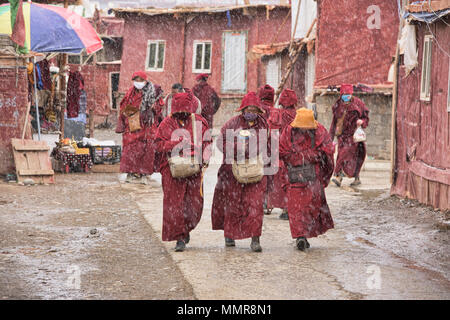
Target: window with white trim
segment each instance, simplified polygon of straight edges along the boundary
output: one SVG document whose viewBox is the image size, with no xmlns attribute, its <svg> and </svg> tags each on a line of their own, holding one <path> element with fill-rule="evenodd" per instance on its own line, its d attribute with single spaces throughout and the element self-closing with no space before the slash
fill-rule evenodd
<svg viewBox="0 0 450 320">
<path fill-rule="evenodd" d="M 194 41 L 193 60 L 193 68 L 192 66 L 193 73 L 211 73 L 211 63 L 212 45 L 212 41 Z"/>
<path fill-rule="evenodd" d="M 432 35 L 426 35 L 424 39 L 423 51 L 422 62 L 421 85 L 420 94 L 420 100 L 426 101 L 430 101 L 431 93 L 431 77 L 432 55 L 432 49 L 433 39 Z"/>
<path fill-rule="evenodd" d="M 163 71 L 164 67 L 165 53 L 165 40 L 149 40 L 147 48 L 146 65 L 146 70 L 151 71 Z"/>
</svg>

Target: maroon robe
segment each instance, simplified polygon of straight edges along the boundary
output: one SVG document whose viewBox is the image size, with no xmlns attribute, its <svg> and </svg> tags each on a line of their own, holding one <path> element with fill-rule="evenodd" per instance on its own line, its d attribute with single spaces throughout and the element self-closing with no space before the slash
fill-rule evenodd
<svg viewBox="0 0 450 320">
<path fill-rule="evenodd" d="M 270 116 L 271 112 L 274 108 L 273 103 L 274 105 L 274 102 L 269 100 L 263 99 L 261 99 L 261 106 L 264 111 L 265 111 L 263 115 L 266 120 L 268 120 Z"/>
<path fill-rule="evenodd" d="M 81 91 L 84 86 L 84 80 L 80 72 L 76 71 L 74 72 L 70 72 L 69 77 L 67 84 L 67 118 L 74 118 L 78 117 L 80 107 L 79 100 L 80 102 Z"/>
<path fill-rule="evenodd" d="M 207 83 L 203 82 L 204 83 L 199 83 L 195 85 L 192 89 L 193 94 L 200 100 L 202 108 L 201 114 L 206 120 L 210 129 L 213 129 L 213 117 L 220 107 L 221 101 L 214 89 Z"/>
<path fill-rule="evenodd" d="M 279 169 L 277 173 L 269 178 L 266 199 L 266 205 L 268 209 L 278 208 L 287 209 L 287 193 L 283 187 L 285 183 L 287 172 L 283 160 L 279 159 L 278 165 Z M 296 113 L 296 108 L 291 108 L 275 109 L 274 107 L 268 120 L 272 135 L 273 134 L 272 130 L 278 130 L 278 135 L 281 135 L 282 131 L 295 119 Z"/>
<path fill-rule="evenodd" d="M 180 141 L 171 141 L 173 131 L 183 128 L 189 132 L 191 139 L 191 155 L 199 156 L 200 148 L 192 148 L 193 138 L 193 133 L 191 117 L 187 118 L 183 127 L 174 117 L 169 116 L 163 120 L 158 129 L 156 139 L 158 150 L 162 155 L 161 164 L 162 186 L 164 195 L 163 204 L 163 218 L 162 241 L 184 240 L 200 221 L 203 209 L 203 197 L 201 193 L 202 183 L 202 172 L 189 177 L 177 179 L 172 177 L 168 163 L 168 159 L 173 148 L 178 145 Z M 208 129 L 206 120 L 201 116 L 196 114 L 197 128 L 197 140 L 201 141 Z M 202 146 L 202 153 L 203 163 L 209 162 L 210 153 L 209 146 L 211 141 L 203 141 Z"/>
<path fill-rule="evenodd" d="M 257 136 L 260 130 L 268 130 L 268 124 L 262 116 L 258 116 L 254 126 L 252 128 L 244 119 L 242 115 L 238 115 L 229 120 L 221 129 L 221 134 L 217 140 L 217 146 L 223 154 L 223 162 L 218 172 L 218 179 L 214 194 L 212 209 L 212 230 L 224 230 L 224 236 L 235 240 L 261 236 L 263 217 L 263 203 L 264 193 L 267 187 L 266 176 L 258 183 L 246 184 L 239 183 L 235 178 L 232 172 L 232 165 L 225 162 L 227 145 L 232 148 L 227 150 L 234 150 L 235 160 L 237 147 L 236 139 L 233 141 L 226 141 L 226 130 L 230 129 L 234 130 L 243 129 L 255 129 Z M 270 144 L 266 149 L 270 151 Z"/>
<path fill-rule="evenodd" d="M 334 166 L 333 161 L 334 147 L 330 136 L 327 131 L 320 123 L 315 131 L 315 141 L 313 149 L 311 146 L 312 142 L 309 134 L 296 131 L 291 126 L 287 126 L 280 138 L 280 156 L 284 161 L 286 165 L 298 166 L 307 163 L 314 164 L 316 176 L 316 180 L 305 183 L 290 183 L 286 176 L 286 186 L 288 197 L 288 209 L 291 234 L 293 238 L 304 237 L 308 238 L 317 236 L 334 227 L 333 221 L 330 212 L 326 199 L 324 189 L 328 184 L 333 172 Z"/>
<path fill-rule="evenodd" d="M 357 128 L 356 122 L 359 119 L 363 120 L 362 128 L 367 128 L 369 121 L 369 111 L 361 100 L 356 97 L 352 97 L 352 101 L 347 105 L 340 99 L 332 106 L 333 118 L 330 130 L 331 139 L 335 137 L 337 120 L 343 115 L 346 108 L 347 108 L 347 112 L 343 124 L 342 134 L 337 137 L 338 143 L 338 153 L 335 170 L 335 174 L 338 174 L 342 169 L 348 177 L 358 177 L 366 156 L 366 146 L 364 142 L 355 143 L 353 140 L 353 135 Z"/>
<path fill-rule="evenodd" d="M 145 120 L 150 117 L 141 111 L 140 120 L 141 130 L 134 132 L 130 132 L 128 117 L 122 111 L 129 105 L 139 109 L 143 98 L 143 94 L 133 87 L 131 87 L 121 102 L 120 107 L 121 112 L 117 124 L 116 133 L 122 133 L 122 153 L 120 165 L 120 172 L 126 173 L 147 174 L 151 174 L 155 172 L 154 163 L 156 146 L 154 142 L 154 136 L 157 124 L 156 121 L 149 123 Z M 153 113 L 153 119 L 157 119 L 159 108 L 155 108 L 148 111 Z M 158 100 L 155 104 L 159 104 Z"/>
</svg>

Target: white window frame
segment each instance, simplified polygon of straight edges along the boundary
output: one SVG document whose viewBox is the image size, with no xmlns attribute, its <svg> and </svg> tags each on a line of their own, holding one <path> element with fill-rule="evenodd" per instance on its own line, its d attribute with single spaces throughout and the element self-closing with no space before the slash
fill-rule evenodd
<svg viewBox="0 0 450 320">
<path fill-rule="evenodd" d="M 195 73 L 211 73 L 212 65 L 212 49 L 213 49 L 211 40 L 194 40 L 193 45 L 193 51 L 192 68 L 192 72 Z M 201 44 L 203 45 L 202 64 L 202 68 L 199 69 L 196 68 L 197 44 Z M 210 68 L 208 69 L 203 68 L 204 67 L 205 59 L 205 44 L 209 44 L 211 49 L 210 50 Z"/>
<path fill-rule="evenodd" d="M 164 71 L 166 48 L 167 50 L 166 41 L 164 40 L 148 40 L 147 45 L 147 52 L 146 56 L 145 67 L 146 71 L 149 71 L 160 72 Z M 150 45 L 152 44 L 156 44 L 155 57 L 155 67 L 150 67 L 149 65 L 150 49 Z M 159 58 L 158 53 L 159 55 L 159 46 L 160 42 L 164 44 L 164 48 L 163 59 L 162 67 L 160 68 L 157 67 L 157 63 Z"/>
<path fill-rule="evenodd" d="M 432 59 L 433 35 L 425 35 L 423 45 L 422 66 L 421 75 L 420 96 L 420 100 L 425 101 L 431 101 L 431 81 Z"/>
</svg>

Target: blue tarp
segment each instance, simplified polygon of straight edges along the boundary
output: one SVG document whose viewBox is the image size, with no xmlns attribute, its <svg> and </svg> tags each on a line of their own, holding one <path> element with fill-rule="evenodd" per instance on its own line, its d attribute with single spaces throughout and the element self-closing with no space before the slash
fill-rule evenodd
<svg viewBox="0 0 450 320">
<path fill-rule="evenodd" d="M 429 12 L 423 11 L 425 12 L 405 12 L 403 16 L 404 19 L 411 18 L 414 20 L 420 21 L 428 23 L 432 23 L 441 18 L 449 14 L 450 14 L 450 8 L 434 12 Z M 416 4 L 421 2 L 415 2 L 411 4 Z"/>
</svg>

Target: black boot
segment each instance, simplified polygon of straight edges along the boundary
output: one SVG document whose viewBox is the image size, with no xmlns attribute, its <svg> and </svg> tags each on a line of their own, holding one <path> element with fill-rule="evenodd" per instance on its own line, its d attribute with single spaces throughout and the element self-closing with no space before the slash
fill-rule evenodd
<svg viewBox="0 0 450 320">
<path fill-rule="evenodd" d="M 305 237 L 300 237 L 296 239 L 296 245 L 298 249 L 299 250 L 304 252 L 307 247 L 307 241 Z"/>
<path fill-rule="evenodd" d="M 184 241 L 182 240 L 177 240 L 176 246 L 175 249 L 176 252 L 181 252 L 185 250 L 186 246 Z"/>
<path fill-rule="evenodd" d="M 261 252 L 262 250 L 262 248 L 259 241 L 259 237 L 252 237 L 251 246 L 250 246 L 252 250 L 252 251 L 257 252 Z"/>
<path fill-rule="evenodd" d="M 353 186 L 356 186 L 361 185 L 361 182 L 358 176 L 356 177 L 355 177 L 354 181 L 349 185 Z"/>
<path fill-rule="evenodd" d="M 188 234 L 184 241 L 186 245 L 187 244 L 188 244 L 190 240 L 190 234 Z"/>
<path fill-rule="evenodd" d="M 279 219 L 284 220 L 289 220 L 288 214 L 287 210 L 282 210 L 284 211 L 280 214 Z"/>
<path fill-rule="evenodd" d="M 233 239 L 227 238 L 225 236 L 225 246 L 228 247 L 234 247 L 235 245 L 235 241 Z"/>
<path fill-rule="evenodd" d="M 333 182 L 339 187 L 341 187 L 342 182 L 343 178 L 344 175 L 343 175 L 342 172 L 338 173 L 335 177 L 335 178 L 332 179 L 332 183 Z"/>
</svg>

